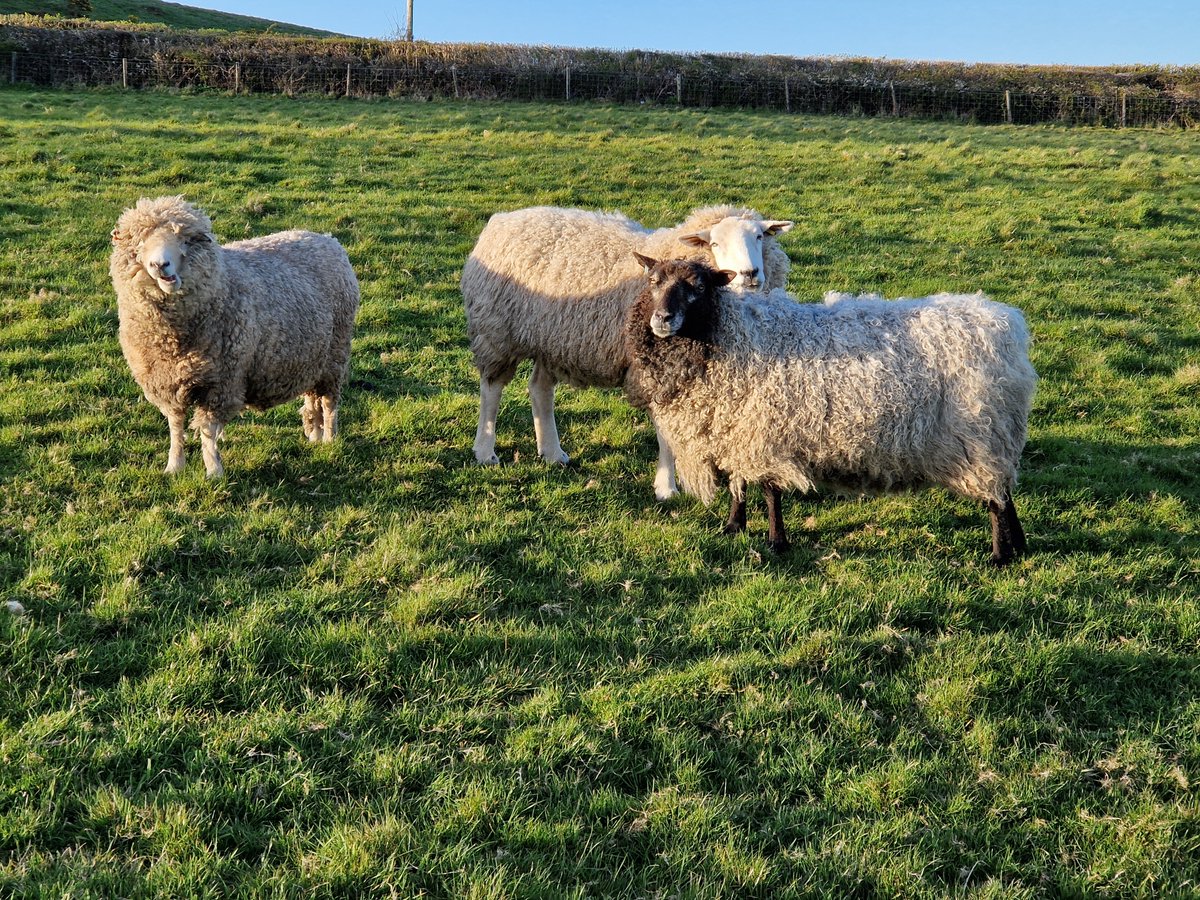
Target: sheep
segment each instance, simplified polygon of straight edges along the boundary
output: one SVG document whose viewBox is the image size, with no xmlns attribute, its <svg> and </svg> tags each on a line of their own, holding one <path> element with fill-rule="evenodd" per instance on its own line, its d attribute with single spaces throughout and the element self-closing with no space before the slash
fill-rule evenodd
<svg viewBox="0 0 1200 900">
<path fill-rule="evenodd" d="M 781 490 L 824 487 L 856 494 L 937 485 L 987 504 L 993 532 L 992 562 L 1001 566 L 1028 549 L 1012 498 L 1037 377 L 1028 359 L 1028 333 L 1021 312 L 978 295 L 942 295 L 909 300 L 847 299 L 821 304 L 799 304 L 783 291 L 740 298 L 722 288 L 734 276 L 691 261 L 661 261 L 638 255 L 649 281 L 628 314 L 625 331 L 629 367 L 624 387 L 633 405 L 648 409 L 675 455 L 682 486 L 708 504 L 716 493 L 718 472 L 729 475 L 734 499 L 727 532 L 745 528 L 744 483 L 761 483 L 766 494 L 771 549 L 782 552 L 789 546 L 782 519 Z"/>
<path fill-rule="evenodd" d="M 529 386 L 538 454 L 547 461 L 563 464 L 570 462 L 560 443 L 553 408 L 555 384 L 561 379 L 578 386 L 620 386 L 626 365 L 621 334 L 626 310 L 640 291 L 641 273 L 631 254 L 635 249 L 669 258 L 701 258 L 737 272 L 733 287 L 746 291 L 784 287 L 790 261 L 774 237 L 792 228 L 792 221 L 765 220 L 754 210 L 729 206 L 698 208 L 680 225 L 652 232 L 621 214 L 549 207 L 527 208 L 491 216 L 463 268 L 461 286 L 471 347 L 480 378 L 480 413 L 473 450 L 479 464 L 497 464 L 495 423 L 502 391 L 524 359 L 534 360 Z M 663 501 L 676 494 L 674 467 L 668 446 L 660 439 L 658 465 L 654 482 L 656 496 Z"/>
<path fill-rule="evenodd" d="M 359 286 L 344 247 L 332 236 L 292 230 L 219 246 L 215 241 L 209 216 L 180 196 L 140 199 L 134 207 L 124 211 L 111 235 L 110 275 L 117 294 L 120 346 L 137 384 L 168 420 L 170 444 L 166 474 L 178 474 L 185 466 L 185 419 L 188 407 L 196 407 L 192 424 L 199 434 L 207 477 L 220 477 L 224 471 L 217 445 L 226 424 L 246 407 L 262 411 L 303 394 L 302 426 L 308 440 L 330 442 L 337 431 L 339 398 L 348 373 L 352 332 L 359 301 Z"/>
</svg>

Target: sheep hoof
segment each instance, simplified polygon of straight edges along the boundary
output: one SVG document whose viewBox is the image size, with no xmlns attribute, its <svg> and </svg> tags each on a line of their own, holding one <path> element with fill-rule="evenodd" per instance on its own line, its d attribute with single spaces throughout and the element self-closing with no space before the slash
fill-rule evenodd
<svg viewBox="0 0 1200 900">
<path fill-rule="evenodd" d="M 767 547 L 772 554 L 779 555 L 783 554 L 789 551 L 791 548 L 790 542 L 786 540 L 780 540 L 776 541 L 768 541 Z"/>
<path fill-rule="evenodd" d="M 658 501 L 667 501 L 677 496 L 679 491 L 672 475 L 658 475 L 655 479 L 654 484 L 655 496 Z"/>
<path fill-rule="evenodd" d="M 169 475 L 176 475 L 182 473 L 185 467 L 183 461 L 173 462 L 169 463 L 164 470 L 164 474 Z"/>
<path fill-rule="evenodd" d="M 501 463 L 498 457 L 494 452 L 489 453 L 476 453 L 476 460 L 479 465 L 488 466 L 497 466 Z"/>
<path fill-rule="evenodd" d="M 545 461 L 552 464 L 556 464 L 565 466 L 569 464 L 571 458 L 561 449 L 547 453 L 540 454 Z"/>
</svg>

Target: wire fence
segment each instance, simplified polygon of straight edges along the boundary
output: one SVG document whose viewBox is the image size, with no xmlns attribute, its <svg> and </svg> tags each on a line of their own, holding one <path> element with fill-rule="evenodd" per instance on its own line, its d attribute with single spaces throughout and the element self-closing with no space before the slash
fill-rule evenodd
<svg viewBox="0 0 1200 900">
<path fill-rule="evenodd" d="M 146 57 L 95 57 L 13 51 L 9 58 L 9 82 L 42 86 L 118 86 L 130 89 L 164 88 L 295 95 L 312 94 L 358 98 L 465 99 L 536 101 L 590 101 L 777 110 L 798 113 L 953 119 L 987 124 L 1024 124 L 1053 123 L 1110 127 L 1169 126 L 1191 127 L 1200 122 L 1200 100 L 1119 90 L 1103 95 L 968 88 L 954 89 L 892 82 L 867 84 L 832 79 L 720 75 L 700 76 L 666 72 L 643 73 L 586 69 L 502 68 L 416 65 L 399 67 L 299 57 L 285 62 L 254 60 L 222 62 L 165 55 Z"/>
</svg>

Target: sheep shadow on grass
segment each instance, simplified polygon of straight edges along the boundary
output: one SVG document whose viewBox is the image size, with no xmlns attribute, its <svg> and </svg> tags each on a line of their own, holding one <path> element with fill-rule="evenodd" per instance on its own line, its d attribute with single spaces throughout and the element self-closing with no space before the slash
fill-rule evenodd
<svg viewBox="0 0 1200 900">
<path fill-rule="evenodd" d="M 1105 442 L 1060 438 L 1033 438 L 1028 443 L 1014 500 L 1029 538 L 1030 555 L 1109 554 L 1120 557 L 1141 546 L 1170 548 L 1182 558 L 1200 553 L 1200 533 L 1195 524 L 1200 501 L 1200 445 L 1175 447 L 1164 444 Z M 899 536 L 870 539 L 864 546 L 854 546 L 853 535 L 874 525 L 857 520 L 835 525 L 822 524 L 819 535 L 810 526 L 809 517 L 859 500 L 828 493 L 785 494 L 785 509 L 793 548 L 778 560 L 807 567 L 833 548 L 841 555 L 871 556 L 912 552 L 911 541 Z M 911 507 L 910 518 L 944 548 L 964 548 L 973 560 L 975 545 L 982 561 L 989 534 L 987 510 L 943 492 L 916 491 L 893 494 Z M 761 544 L 766 528 L 760 489 L 748 488 L 749 539 L 753 548 Z M 655 505 L 647 479 L 645 491 L 629 490 L 627 504 L 629 514 L 653 514 Z M 710 510 L 714 529 L 720 529 L 729 495 L 725 491 Z M 649 445 L 638 455 L 649 474 L 652 465 Z M 880 540 L 893 544 L 881 548 Z"/>
</svg>

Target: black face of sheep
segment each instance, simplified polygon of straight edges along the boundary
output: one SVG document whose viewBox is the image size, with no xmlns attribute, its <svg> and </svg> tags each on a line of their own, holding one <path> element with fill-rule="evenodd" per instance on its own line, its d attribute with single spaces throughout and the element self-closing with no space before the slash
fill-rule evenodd
<svg viewBox="0 0 1200 900">
<path fill-rule="evenodd" d="M 713 295 L 718 288 L 727 285 L 737 277 L 737 273 L 725 270 L 714 270 L 702 264 L 684 260 L 659 261 L 635 252 L 635 256 L 645 269 L 649 283 L 649 328 L 658 339 L 678 336 L 701 338 L 709 317 Z"/>
</svg>

